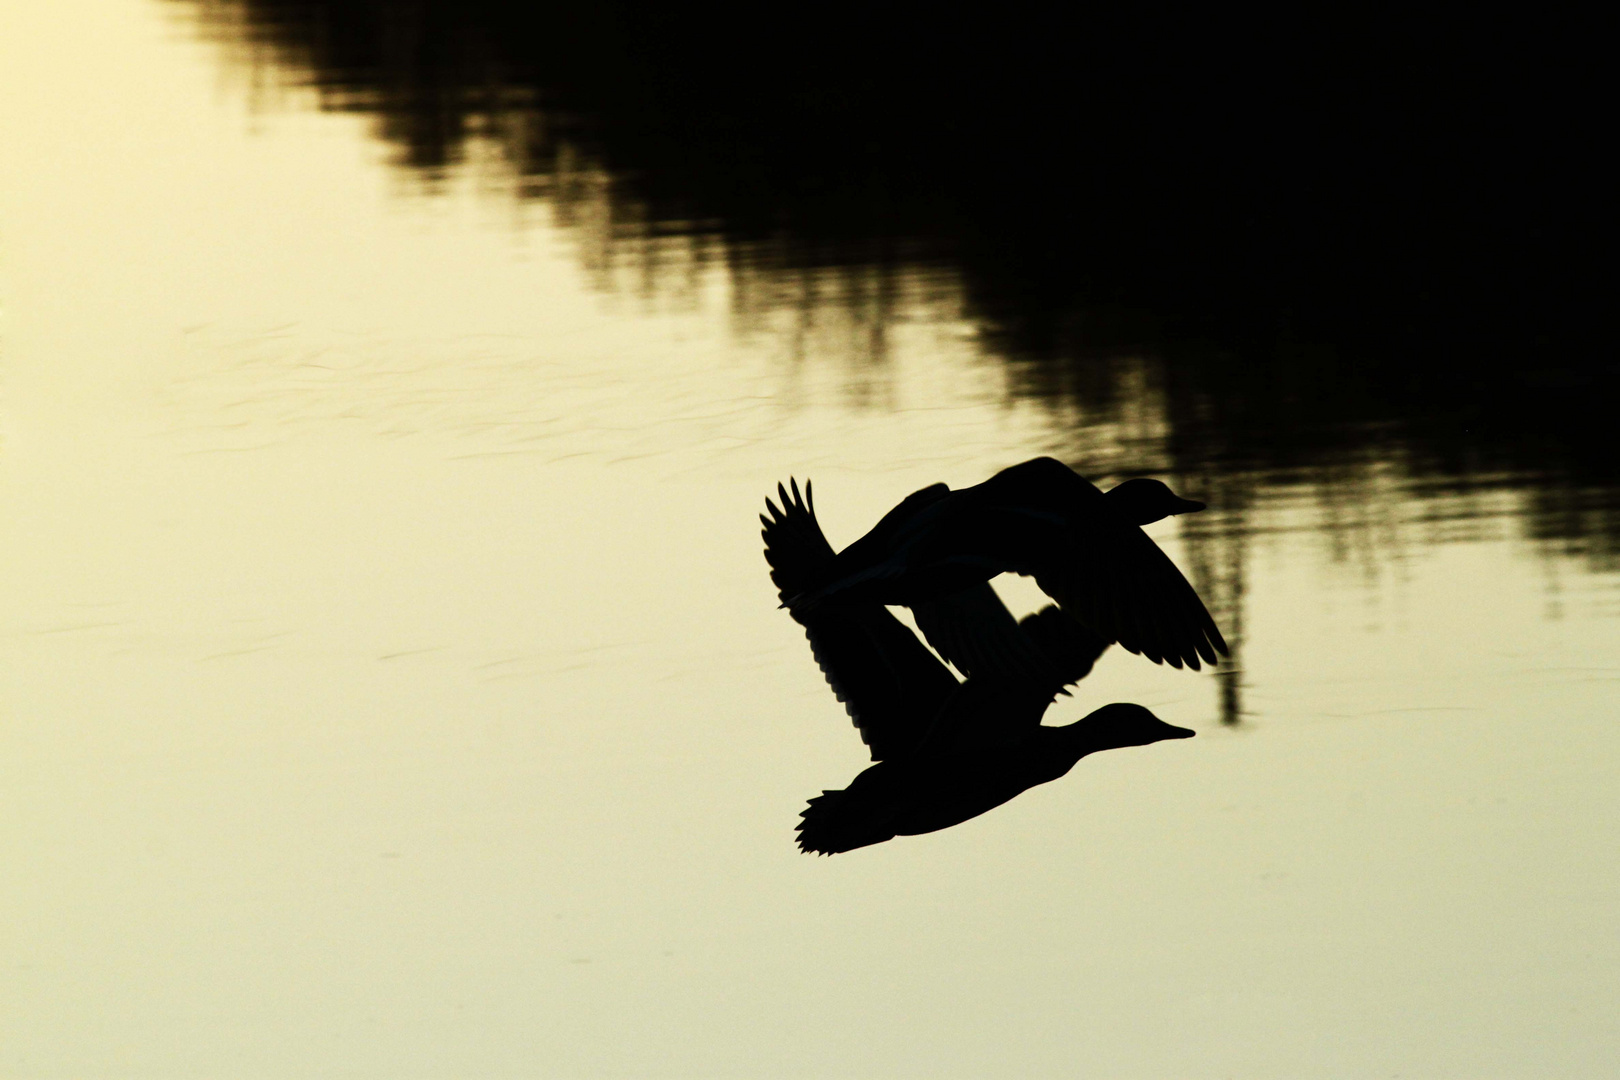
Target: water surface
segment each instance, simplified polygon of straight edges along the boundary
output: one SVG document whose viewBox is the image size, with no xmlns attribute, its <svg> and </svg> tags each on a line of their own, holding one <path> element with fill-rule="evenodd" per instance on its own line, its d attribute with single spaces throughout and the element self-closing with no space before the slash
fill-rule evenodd
<svg viewBox="0 0 1620 1080">
<path fill-rule="evenodd" d="M 871 258 L 802 242 L 731 229 L 670 173 L 639 194 L 590 134 L 531 168 L 476 131 L 455 156 L 401 154 L 404 108 L 323 87 L 313 68 L 216 18 L 207 34 L 175 4 L 83 0 L 18 16 L 4 46 L 3 604 L 4 1071 L 29 1076 L 1595 1076 L 1616 1065 L 1616 767 L 1620 637 L 1613 466 L 1583 410 L 1608 369 L 1583 362 L 1456 390 L 1454 370 L 1308 342 L 1244 352 L 1245 333 L 1177 336 L 1151 320 L 1051 337 L 1019 329 L 1077 324 L 1021 293 L 994 307 L 971 258 L 912 229 Z M 858 772 L 863 749 L 771 591 L 753 517 L 779 478 L 813 476 L 828 535 L 847 543 L 904 493 L 940 479 L 959 486 L 1043 452 L 1101 479 L 1152 472 L 1213 505 L 1203 516 L 1151 529 L 1210 599 L 1241 655 L 1219 675 L 1172 672 L 1111 652 L 1054 723 L 1114 700 L 1139 701 L 1199 738 L 1087 759 L 1070 776 L 957 828 L 822 860 L 797 854 L 791 830 L 805 798 Z M 1040 598 L 1017 580 L 1004 593 L 1026 610 Z M 503 117 L 542 116 L 519 94 Z"/>
</svg>

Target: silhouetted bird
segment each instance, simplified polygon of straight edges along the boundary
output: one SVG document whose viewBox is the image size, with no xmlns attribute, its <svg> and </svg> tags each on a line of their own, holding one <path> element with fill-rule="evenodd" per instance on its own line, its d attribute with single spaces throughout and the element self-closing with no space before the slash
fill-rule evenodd
<svg viewBox="0 0 1620 1080">
<path fill-rule="evenodd" d="M 1218 628 L 1186 578 L 1140 527 L 1168 516 L 1202 510 L 1204 503 L 1178 497 L 1159 480 L 1131 479 L 1104 493 L 1056 459 L 1038 458 L 1003 470 L 982 484 L 952 492 L 943 482 L 917 491 L 898 504 L 871 531 L 806 577 L 804 590 L 785 601 L 796 615 L 848 605 L 892 604 L 912 607 L 929 642 L 954 664 L 971 666 L 995 645 L 977 620 L 961 618 L 948 598 L 1005 571 L 1030 576 L 1070 616 L 1104 638 L 1155 661 L 1196 670 L 1228 651 Z"/>
<path fill-rule="evenodd" d="M 824 605 L 792 613 L 805 628 L 815 658 L 878 763 L 860 773 L 848 788 L 812 797 L 798 827 L 802 851 L 832 854 L 890 839 L 938 830 L 975 817 L 1032 787 L 1065 775 L 1081 757 L 1096 751 L 1193 736 L 1194 732 L 1161 722 L 1142 706 L 1114 703 L 1064 727 L 1043 727 L 1039 721 L 1055 696 L 1087 674 L 1109 643 L 1051 606 L 1016 622 L 985 580 L 944 601 L 955 606 L 955 620 L 982 623 L 975 637 L 987 646 L 977 652 L 963 684 L 897 619 L 879 603 Z M 795 482 L 790 492 L 779 485 L 782 508 L 767 500 L 770 516 L 761 515 L 766 556 L 782 599 L 799 594 L 807 580 L 835 557 L 814 515 L 808 482 L 802 498 Z"/>
</svg>

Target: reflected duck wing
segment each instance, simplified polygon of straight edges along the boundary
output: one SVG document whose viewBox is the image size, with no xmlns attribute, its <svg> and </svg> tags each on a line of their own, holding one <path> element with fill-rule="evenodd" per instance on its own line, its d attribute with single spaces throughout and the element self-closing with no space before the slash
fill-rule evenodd
<svg viewBox="0 0 1620 1080">
<path fill-rule="evenodd" d="M 914 633 L 883 607 L 875 604 L 793 613 L 804 628 L 817 664 L 877 761 L 915 747 L 945 703 L 960 685 L 950 671 L 918 640 Z M 780 508 L 767 498 L 768 515 L 761 515 L 766 558 L 780 596 L 785 599 L 801 590 L 805 579 L 834 556 L 815 517 L 808 482 L 803 497 L 794 481 L 790 489 L 779 486 Z"/>
<path fill-rule="evenodd" d="M 1055 605 L 1049 605 L 1025 617 L 1018 624 L 1022 634 L 1056 669 L 1062 687 L 1075 685 L 1090 673 L 1097 660 L 1112 642 L 1078 621 Z"/>
<path fill-rule="evenodd" d="M 1229 648 L 1195 590 L 1165 553 L 1137 526 L 1099 520 L 1074 533 L 1075 548 L 1070 557 L 1052 562 L 1034 575 L 1038 585 L 1070 615 L 1093 632 L 1157 663 L 1200 670 L 1200 661 L 1213 665 Z"/>
<path fill-rule="evenodd" d="M 927 642 L 943 657 L 971 678 L 997 677 L 1051 687 L 1054 694 L 1065 681 L 1052 661 L 1022 629 L 988 581 L 911 608 L 915 619 Z"/>
<path fill-rule="evenodd" d="M 1040 723 L 1049 705 L 1070 686 L 1085 678 L 1110 642 L 1051 605 L 1017 623 L 988 584 L 916 610 L 920 626 L 926 620 L 947 649 L 969 657 L 970 678 L 947 702 L 919 748 L 922 753 L 968 754 L 1005 750 L 1021 744 Z"/>
</svg>

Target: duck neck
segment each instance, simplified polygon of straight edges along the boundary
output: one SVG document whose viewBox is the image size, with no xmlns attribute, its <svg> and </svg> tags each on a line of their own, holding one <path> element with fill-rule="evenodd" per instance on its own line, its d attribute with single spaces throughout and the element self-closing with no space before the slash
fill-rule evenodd
<svg viewBox="0 0 1620 1080">
<path fill-rule="evenodd" d="M 1094 726 L 1089 724 L 1082 718 L 1066 725 L 1047 728 L 1053 756 L 1062 759 L 1069 768 L 1080 759 L 1090 754 L 1110 747 L 1100 740 Z"/>
</svg>

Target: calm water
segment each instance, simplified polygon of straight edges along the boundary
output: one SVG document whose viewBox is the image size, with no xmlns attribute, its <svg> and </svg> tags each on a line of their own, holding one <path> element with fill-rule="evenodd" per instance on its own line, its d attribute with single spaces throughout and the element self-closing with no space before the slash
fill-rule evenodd
<svg viewBox="0 0 1620 1080">
<path fill-rule="evenodd" d="M 769 233 L 702 185 L 663 173 L 629 184 L 607 135 L 538 108 L 520 79 L 422 137 L 426 106 L 321 74 L 321 49 L 297 46 L 313 6 L 76 1 L 15 7 L 0 46 L 4 358 L 0 373 L 4 858 L 0 1070 L 10 1076 L 648 1076 L 1597 1077 L 1620 1066 L 1620 865 L 1620 578 L 1615 463 L 1583 411 L 1613 378 L 1602 364 L 1541 365 L 1460 388 L 1453 369 L 1298 343 L 1264 352 L 1134 329 L 1054 337 L 1069 314 L 987 291 L 984 266 L 926 229 L 845 236 L 815 254 L 803 219 Z M 1101 478 L 1156 472 L 1213 509 L 1151 530 L 1197 582 L 1240 649 L 1222 675 L 1176 673 L 1112 652 L 1054 722 L 1115 699 L 1141 702 L 1200 738 L 1087 759 L 1070 776 L 957 828 L 822 860 L 797 854 L 791 832 L 805 797 L 853 777 L 865 754 L 770 589 L 753 516 L 779 478 L 813 476 L 828 535 L 847 543 L 904 493 L 939 479 L 962 486 L 1040 452 Z M 1040 597 L 1016 580 L 1003 593 L 1025 610 Z"/>
</svg>

